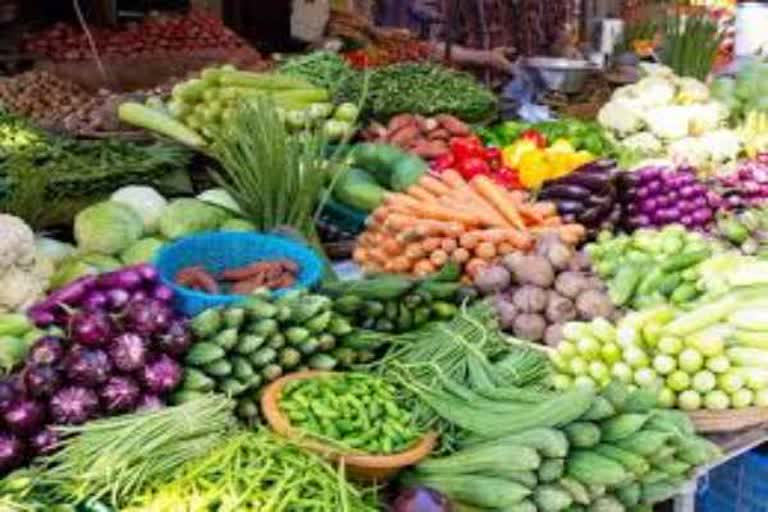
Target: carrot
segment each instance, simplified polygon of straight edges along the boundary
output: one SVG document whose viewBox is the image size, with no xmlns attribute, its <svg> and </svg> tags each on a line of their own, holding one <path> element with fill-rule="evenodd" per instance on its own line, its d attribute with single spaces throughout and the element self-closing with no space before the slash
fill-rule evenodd
<svg viewBox="0 0 768 512">
<path fill-rule="evenodd" d="M 459 242 L 461 246 L 466 249 L 473 249 L 477 246 L 480 241 L 479 236 L 479 231 L 471 231 L 466 233 L 461 236 Z"/>
<path fill-rule="evenodd" d="M 472 213 L 454 209 L 450 207 L 443 206 L 439 204 L 425 203 L 421 203 L 416 206 L 411 208 L 413 212 L 425 218 L 446 221 L 455 221 L 470 225 L 477 225 L 481 222 L 476 215 Z"/>
<path fill-rule="evenodd" d="M 506 191 L 497 185 L 486 176 L 476 176 L 471 182 L 476 191 L 485 198 L 515 227 L 519 229 L 524 229 L 525 225 L 516 206 L 510 201 Z"/>
<path fill-rule="evenodd" d="M 391 213 L 390 209 L 384 206 L 379 206 L 371 213 L 370 218 L 378 222 L 384 222 L 388 218 Z"/>
<path fill-rule="evenodd" d="M 377 247 L 369 249 L 369 260 L 376 263 L 382 263 L 386 262 L 389 258 L 383 250 Z"/>
<path fill-rule="evenodd" d="M 436 250 L 440 247 L 442 240 L 439 238 L 432 237 L 424 240 L 421 245 L 423 250 L 428 254 Z"/>
<path fill-rule="evenodd" d="M 497 251 L 499 255 L 504 255 L 517 251 L 517 248 L 512 244 L 508 242 L 500 242 L 497 247 Z"/>
<path fill-rule="evenodd" d="M 437 197 L 424 188 L 417 185 L 412 185 L 407 189 L 407 193 L 411 196 L 421 201 L 434 202 L 437 198 Z"/>
<path fill-rule="evenodd" d="M 451 195 L 441 199 L 441 203 L 455 207 L 458 205 L 462 205 L 467 209 L 471 210 L 477 213 L 478 217 L 485 225 L 505 227 L 510 225 L 499 212 L 490 204 L 469 187 L 454 191 Z"/>
<path fill-rule="evenodd" d="M 407 245 L 404 252 L 404 255 L 411 259 L 415 260 L 420 259 L 424 257 L 426 253 L 424 250 L 421 242 L 415 242 Z"/>
<path fill-rule="evenodd" d="M 451 191 L 451 187 L 442 182 L 441 180 L 429 175 L 423 175 L 419 180 L 419 184 L 425 189 L 431 193 L 436 196 L 441 196 L 448 195 Z"/>
<path fill-rule="evenodd" d="M 412 213 L 413 210 L 417 210 L 421 205 L 420 201 L 406 194 L 398 193 L 388 193 L 390 194 L 385 194 L 384 203 L 394 211 L 398 211 L 408 213 Z"/>
<path fill-rule="evenodd" d="M 555 227 L 563 225 L 562 224 L 562 218 L 558 216 L 551 216 L 553 217 L 549 217 L 545 218 L 541 224 L 543 226 Z"/>
<path fill-rule="evenodd" d="M 431 236 L 444 236 L 457 237 L 461 235 L 464 231 L 463 225 L 458 222 L 438 221 L 436 220 L 427 219 L 423 220 L 417 220 L 410 228 L 405 236 L 408 238 L 412 237 L 423 238 Z"/>
<path fill-rule="evenodd" d="M 352 257 L 355 262 L 361 263 L 365 262 L 369 259 L 368 252 L 365 248 L 358 245 L 354 250 L 352 254 Z"/>
<path fill-rule="evenodd" d="M 414 264 L 413 269 L 414 274 L 421 277 L 433 273 L 436 269 L 432 262 L 427 259 L 423 259 L 418 261 Z"/>
<path fill-rule="evenodd" d="M 381 245 L 384 252 L 391 256 L 396 256 L 402 254 L 403 248 L 401 244 L 397 242 L 394 238 L 389 238 Z"/>
<path fill-rule="evenodd" d="M 509 240 L 515 237 L 519 231 L 511 228 L 503 229 L 505 228 L 497 228 L 495 229 L 488 229 L 471 231 L 476 235 L 478 242 L 490 242 L 496 244 Z"/>
<path fill-rule="evenodd" d="M 403 273 L 407 272 L 411 269 L 412 263 L 411 259 L 404 255 L 396 257 L 392 261 L 392 267 L 395 272 L 399 273 Z"/>
<path fill-rule="evenodd" d="M 386 219 L 383 224 L 385 228 L 397 231 L 403 230 L 413 226 L 413 225 L 417 223 L 419 219 L 410 215 L 407 215 L 399 213 L 391 213 Z"/>
<path fill-rule="evenodd" d="M 451 255 L 451 260 L 460 263 L 464 263 L 470 259 L 470 254 L 468 250 L 462 247 L 458 247 Z"/>
<path fill-rule="evenodd" d="M 488 262 L 482 259 L 478 258 L 473 258 L 467 262 L 465 266 L 465 270 L 469 275 L 473 277 L 477 275 L 477 273 L 488 265 Z"/>
<path fill-rule="evenodd" d="M 436 249 L 430 256 L 430 261 L 437 267 L 444 265 L 448 260 L 448 254 L 441 249 Z"/>
<path fill-rule="evenodd" d="M 447 253 L 451 254 L 457 249 L 458 245 L 457 241 L 453 238 L 447 238 L 442 241 L 441 245 L 441 249 Z"/>
<path fill-rule="evenodd" d="M 475 255 L 479 258 L 489 261 L 496 257 L 497 253 L 496 248 L 494 244 L 490 242 L 481 242 L 475 249 Z"/>
<path fill-rule="evenodd" d="M 460 173 L 452 169 L 446 169 L 440 175 L 443 182 L 449 185 L 452 189 L 457 190 L 469 187 L 467 182 Z"/>
</svg>

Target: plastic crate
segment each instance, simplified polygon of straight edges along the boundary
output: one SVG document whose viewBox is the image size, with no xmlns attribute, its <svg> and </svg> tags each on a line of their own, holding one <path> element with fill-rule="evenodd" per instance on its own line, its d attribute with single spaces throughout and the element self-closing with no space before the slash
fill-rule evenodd
<svg viewBox="0 0 768 512">
<path fill-rule="evenodd" d="M 175 291 L 174 306 L 186 315 L 193 316 L 208 308 L 231 305 L 244 300 L 245 296 L 225 294 L 214 295 L 185 288 L 177 285 L 174 279 L 178 271 L 186 267 L 201 265 L 214 274 L 227 269 L 241 267 L 257 261 L 287 258 L 296 262 L 300 270 L 294 286 L 274 291 L 275 295 L 280 295 L 293 288 L 310 288 L 321 279 L 324 267 L 321 259 L 316 252 L 304 245 L 284 237 L 251 233 L 227 232 L 212 232 L 183 238 L 164 247 L 157 256 L 156 264 L 162 281 Z"/>
<path fill-rule="evenodd" d="M 699 492 L 696 502 L 696 512 L 768 512 L 768 456 L 755 451 L 750 451 L 714 469 L 704 478 L 699 482 Z"/>
</svg>

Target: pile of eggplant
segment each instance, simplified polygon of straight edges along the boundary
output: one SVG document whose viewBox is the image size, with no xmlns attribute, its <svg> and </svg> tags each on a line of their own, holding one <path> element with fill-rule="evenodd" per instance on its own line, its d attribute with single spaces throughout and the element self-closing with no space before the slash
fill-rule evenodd
<svg viewBox="0 0 768 512">
<path fill-rule="evenodd" d="M 621 216 L 621 207 L 618 200 L 617 181 L 620 171 L 615 162 L 611 160 L 596 160 L 582 166 L 566 176 L 549 181 L 544 183 L 538 197 L 540 199 L 554 202 L 563 221 L 567 223 L 577 222 L 585 226 L 589 237 L 593 237 L 603 230 L 609 230 L 619 223 Z"/>
</svg>

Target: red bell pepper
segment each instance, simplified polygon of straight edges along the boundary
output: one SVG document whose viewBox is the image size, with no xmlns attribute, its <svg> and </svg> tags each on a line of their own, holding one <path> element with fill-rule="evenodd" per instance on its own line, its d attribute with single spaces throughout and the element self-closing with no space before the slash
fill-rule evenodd
<svg viewBox="0 0 768 512">
<path fill-rule="evenodd" d="M 483 158 L 486 150 L 480 140 L 477 137 L 472 136 L 468 137 L 457 137 L 450 140 L 450 149 L 457 161 L 461 162 L 462 161 L 471 158 Z"/>
<path fill-rule="evenodd" d="M 522 132 L 520 136 L 520 139 L 532 141 L 538 148 L 543 148 L 547 147 L 548 143 L 546 136 L 537 130 L 533 129 L 529 129 Z"/>
</svg>

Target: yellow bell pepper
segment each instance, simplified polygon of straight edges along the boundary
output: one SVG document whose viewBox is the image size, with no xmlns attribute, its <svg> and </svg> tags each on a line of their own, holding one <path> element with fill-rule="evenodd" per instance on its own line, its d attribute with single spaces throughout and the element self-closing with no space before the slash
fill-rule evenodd
<svg viewBox="0 0 768 512">
<path fill-rule="evenodd" d="M 521 157 L 517 167 L 521 183 L 525 187 L 531 189 L 536 189 L 540 187 L 542 183 L 551 177 L 553 170 L 552 165 L 544 151 L 538 150 L 525 152 Z"/>
<path fill-rule="evenodd" d="M 521 139 L 506 147 L 502 151 L 502 160 L 505 166 L 515 169 L 519 166 L 522 156 L 527 153 L 533 151 L 537 151 L 538 149 L 534 142 L 529 140 Z"/>
<path fill-rule="evenodd" d="M 574 147 L 568 140 L 563 138 L 559 138 L 551 145 L 547 149 L 548 152 L 555 152 L 572 153 L 576 151 Z"/>
</svg>

